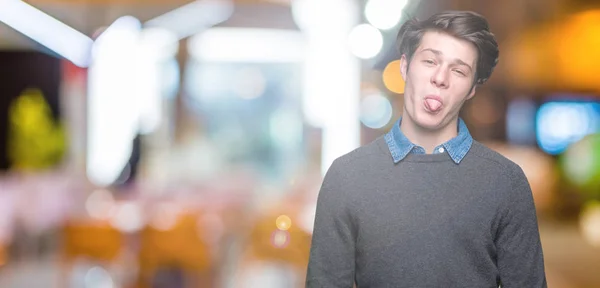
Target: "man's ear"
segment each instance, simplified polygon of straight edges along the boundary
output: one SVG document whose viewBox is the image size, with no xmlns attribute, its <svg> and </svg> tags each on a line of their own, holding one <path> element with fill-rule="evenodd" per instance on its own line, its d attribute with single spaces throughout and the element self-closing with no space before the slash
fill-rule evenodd
<svg viewBox="0 0 600 288">
<path fill-rule="evenodd" d="M 408 66 L 408 61 L 405 53 L 401 56 L 400 71 L 404 82 L 406 82 Z"/>
<path fill-rule="evenodd" d="M 475 83 L 472 88 L 466 99 L 467 100 L 469 100 L 474 97 L 477 86 Z"/>
</svg>

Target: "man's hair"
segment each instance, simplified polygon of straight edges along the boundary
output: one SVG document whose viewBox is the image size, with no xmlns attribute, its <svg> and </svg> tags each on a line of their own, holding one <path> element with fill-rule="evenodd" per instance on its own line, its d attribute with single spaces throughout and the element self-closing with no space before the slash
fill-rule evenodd
<svg viewBox="0 0 600 288">
<path fill-rule="evenodd" d="M 397 42 L 400 55 L 405 55 L 409 64 L 415 51 L 420 44 L 422 38 L 425 32 L 432 31 L 441 32 L 469 42 L 477 48 L 478 56 L 474 84 L 482 84 L 488 80 L 492 73 L 498 61 L 499 53 L 498 45 L 494 36 L 489 30 L 489 26 L 487 20 L 482 16 L 476 13 L 468 11 L 448 11 L 432 15 L 429 19 L 422 21 L 413 18 L 405 22 L 400 29 L 397 38 Z"/>
</svg>

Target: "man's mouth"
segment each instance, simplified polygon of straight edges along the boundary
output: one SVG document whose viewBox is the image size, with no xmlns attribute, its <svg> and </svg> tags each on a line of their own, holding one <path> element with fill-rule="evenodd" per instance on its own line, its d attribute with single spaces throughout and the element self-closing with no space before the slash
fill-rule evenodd
<svg viewBox="0 0 600 288">
<path fill-rule="evenodd" d="M 443 104 L 441 98 L 438 96 L 430 95 L 432 96 L 426 96 L 424 100 L 424 104 L 426 109 L 431 112 L 437 112 L 442 109 Z"/>
</svg>

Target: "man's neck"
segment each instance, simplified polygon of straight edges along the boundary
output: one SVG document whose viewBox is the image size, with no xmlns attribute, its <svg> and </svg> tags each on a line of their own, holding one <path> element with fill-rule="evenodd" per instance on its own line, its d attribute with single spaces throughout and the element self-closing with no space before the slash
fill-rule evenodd
<svg viewBox="0 0 600 288">
<path fill-rule="evenodd" d="M 415 124 L 410 117 L 403 117 L 400 125 L 400 129 L 405 136 L 414 144 L 423 147 L 428 154 L 431 154 L 436 147 L 450 140 L 458 135 L 458 118 L 450 121 L 446 126 L 436 130 L 430 130 L 424 129 Z"/>
</svg>

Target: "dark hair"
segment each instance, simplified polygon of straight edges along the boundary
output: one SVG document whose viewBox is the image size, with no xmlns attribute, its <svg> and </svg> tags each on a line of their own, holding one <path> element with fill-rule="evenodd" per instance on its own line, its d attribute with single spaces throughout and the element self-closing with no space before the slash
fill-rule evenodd
<svg viewBox="0 0 600 288">
<path fill-rule="evenodd" d="M 436 31 L 446 33 L 450 35 L 467 41 L 471 43 L 477 48 L 478 56 L 474 84 L 482 84 L 488 80 L 492 73 L 498 61 L 499 53 L 498 45 L 494 35 L 489 30 L 489 26 L 487 20 L 482 16 L 474 12 L 468 11 L 446 11 L 434 15 L 425 21 L 420 21 L 415 18 L 406 21 L 400 28 L 397 38 L 397 42 L 400 55 L 404 54 L 409 62 L 420 43 L 423 36 L 427 31 Z"/>
</svg>

